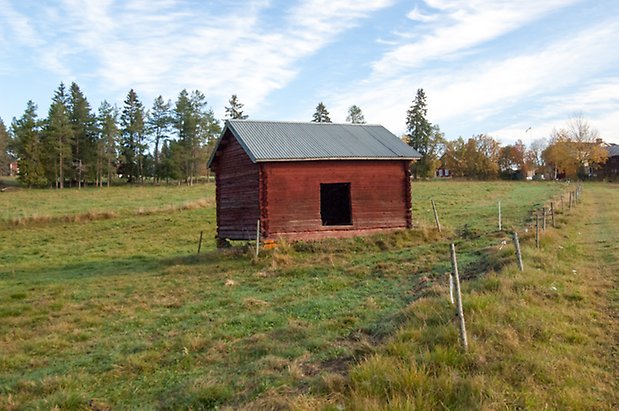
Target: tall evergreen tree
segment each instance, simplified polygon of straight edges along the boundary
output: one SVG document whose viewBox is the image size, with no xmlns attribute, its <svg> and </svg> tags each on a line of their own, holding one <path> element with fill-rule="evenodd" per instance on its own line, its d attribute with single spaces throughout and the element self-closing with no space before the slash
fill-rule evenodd
<svg viewBox="0 0 619 411">
<path fill-rule="evenodd" d="M 409 138 L 409 144 L 422 155 L 427 153 L 430 142 L 431 132 L 431 124 L 426 118 L 427 114 L 426 97 L 423 89 L 418 89 L 415 99 L 407 114 L 406 125 Z"/>
<path fill-rule="evenodd" d="M 73 82 L 70 87 L 68 102 L 69 115 L 74 136 L 73 152 L 75 173 L 74 177 L 80 188 L 85 177 L 94 179 L 96 172 L 96 157 L 97 153 L 96 138 L 96 118 L 92 112 L 90 104 L 82 92 L 77 84 Z"/>
<path fill-rule="evenodd" d="M 19 174 L 18 178 L 21 183 L 29 187 L 46 185 L 47 181 L 42 162 L 40 135 L 40 126 L 37 114 L 37 107 L 31 100 L 27 102 L 27 107 L 21 118 L 13 120 L 11 127 L 14 138 L 14 145 L 16 154 L 19 159 Z"/>
<path fill-rule="evenodd" d="M 127 178 L 128 182 L 142 181 L 143 173 L 144 154 L 146 147 L 145 136 L 144 113 L 143 106 L 135 92 L 132 88 L 129 92 L 125 101 L 121 116 L 121 129 L 122 133 L 121 144 L 121 152 L 122 156 L 121 171 L 123 175 Z"/>
<path fill-rule="evenodd" d="M 230 107 L 225 107 L 226 116 L 232 119 L 237 119 L 244 120 L 248 118 L 248 115 L 244 115 L 242 109 L 244 105 L 239 102 L 236 94 L 233 94 L 229 100 Z"/>
<path fill-rule="evenodd" d="M 10 144 L 10 136 L 6 127 L 1 117 L 0 120 L 0 175 L 9 175 L 9 165 L 12 160 L 9 154 Z"/>
<path fill-rule="evenodd" d="M 178 141 L 172 140 L 168 141 L 164 140 L 161 151 L 159 174 L 158 177 L 161 179 L 165 179 L 167 183 L 170 179 L 177 180 L 182 179 L 182 172 L 181 167 L 183 151 L 181 145 Z"/>
<path fill-rule="evenodd" d="M 313 116 L 312 122 L 323 122 L 330 123 L 332 122 L 329 116 L 329 113 L 326 108 L 322 101 L 316 106 L 316 111 Z"/>
<path fill-rule="evenodd" d="M 56 187 L 62 189 L 64 186 L 66 176 L 71 174 L 72 166 L 72 145 L 74 141 L 74 129 L 72 126 L 67 106 L 68 98 L 64 84 L 62 82 L 59 86 L 52 99 L 42 136 L 43 143 L 42 148 L 42 156 L 45 161 L 43 162 L 46 172 L 48 181 L 53 181 Z"/>
<path fill-rule="evenodd" d="M 160 145 L 163 140 L 169 137 L 169 132 L 174 120 L 172 116 L 170 101 L 164 101 L 163 97 L 159 96 L 154 101 L 152 109 L 148 114 L 147 123 L 147 132 L 155 143 L 153 155 L 154 167 L 154 173 L 157 179 L 158 177 L 158 169 L 160 166 Z"/>
<path fill-rule="evenodd" d="M 347 122 L 351 122 L 353 124 L 365 124 L 366 122 L 364 116 L 360 107 L 356 105 L 353 105 L 349 107 L 348 111 L 348 115 L 346 119 Z"/>
<path fill-rule="evenodd" d="M 99 159 L 101 166 L 101 176 L 106 175 L 106 183 L 109 188 L 113 179 L 117 172 L 118 150 L 120 131 L 118 125 L 118 110 L 116 106 L 111 106 L 108 102 L 104 100 L 99 108 L 98 115 L 98 123 L 99 137 L 98 141 L 99 147 Z M 100 179 L 100 185 L 102 180 Z"/>
<path fill-rule="evenodd" d="M 423 157 L 413 165 L 413 173 L 416 179 L 418 176 L 429 177 L 428 172 L 432 168 L 430 162 L 434 160 L 428 157 L 431 151 L 432 143 L 432 125 L 426 118 L 427 114 L 426 97 L 423 89 L 418 89 L 416 96 L 410 108 L 407 112 L 406 124 L 407 128 L 408 144 L 418 151 Z"/>
<path fill-rule="evenodd" d="M 181 90 L 174 109 L 175 119 L 175 127 L 178 134 L 178 139 L 179 147 L 172 151 L 181 152 L 181 167 L 183 175 L 188 184 L 193 184 L 194 178 L 198 176 L 201 166 L 205 166 L 206 156 L 206 148 L 209 142 L 216 134 L 220 132 L 220 127 L 214 116 L 212 110 L 208 108 L 205 95 L 198 90 L 194 90 L 191 95 L 185 90 Z"/>
</svg>

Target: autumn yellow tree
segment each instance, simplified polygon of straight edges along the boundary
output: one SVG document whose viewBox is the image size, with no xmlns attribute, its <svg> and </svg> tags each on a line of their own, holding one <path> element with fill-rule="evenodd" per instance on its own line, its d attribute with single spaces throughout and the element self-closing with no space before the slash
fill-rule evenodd
<svg viewBox="0 0 619 411">
<path fill-rule="evenodd" d="M 493 137 L 483 134 L 471 137 L 466 141 L 461 138 L 447 143 L 445 147 L 445 162 L 446 166 L 451 172 L 454 177 L 465 177 L 479 179 L 494 179 L 498 177 L 499 167 L 499 161 L 500 145 Z"/>
<path fill-rule="evenodd" d="M 592 126 L 582 116 L 578 115 L 571 118 L 568 122 L 567 127 L 557 130 L 553 130 L 548 147 L 544 150 L 543 155 L 544 161 L 553 168 L 555 178 L 561 173 L 570 178 L 585 177 L 589 176 L 589 171 L 597 168 L 606 162 L 608 154 L 602 145 L 602 141 L 597 130 Z"/>
<path fill-rule="evenodd" d="M 514 145 L 508 145 L 500 148 L 498 161 L 501 174 L 503 178 L 518 178 L 525 179 L 528 168 L 526 156 L 526 147 L 522 141 L 518 140 Z"/>
</svg>

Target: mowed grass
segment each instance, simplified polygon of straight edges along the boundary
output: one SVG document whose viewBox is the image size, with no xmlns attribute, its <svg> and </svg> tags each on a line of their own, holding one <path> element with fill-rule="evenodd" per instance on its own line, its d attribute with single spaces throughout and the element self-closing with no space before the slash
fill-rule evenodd
<svg viewBox="0 0 619 411">
<path fill-rule="evenodd" d="M 121 186 L 96 188 L 88 187 L 82 189 L 46 190 L 37 190 L 19 189 L 4 193 L 0 197 L 0 223 L 8 223 L 14 225 L 60 221 L 72 222 L 96 219 L 111 218 L 121 215 L 134 214 L 147 214 L 160 211 L 165 211 L 203 207 L 214 205 L 214 184 L 191 186 L 182 185 L 136 186 Z"/>
<path fill-rule="evenodd" d="M 453 239 L 458 243 L 464 275 L 483 276 L 464 285 L 467 293 L 480 293 L 481 301 L 465 303 L 465 313 L 511 313 L 500 298 L 485 295 L 513 288 L 527 296 L 531 279 L 519 279 L 514 286 L 504 286 L 497 274 L 483 274 L 509 260 L 507 250 L 500 245 L 505 235 L 496 232 L 494 206 L 500 198 L 514 227 L 529 219 L 529 210 L 566 189 L 558 184 L 440 182 L 413 184 L 417 229 L 375 237 L 280 245 L 255 260 L 250 249 L 240 246 L 224 252 L 215 252 L 215 207 L 166 207 L 201 200 L 212 201 L 213 192 L 204 187 L 139 187 L 141 201 L 135 201 L 130 188 L 92 190 L 91 206 L 74 189 L 44 212 L 59 216 L 108 209 L 108 196 L 118 189 L 121 209 L 107 219 L 63 220 L 31 220 L 28 224 L 1 228 L 0 255 L 0 408 L 185 408 L 200 409 L 220 406 L 259 408 L 316 408 L 342 405 L 351 408 L 406 408 L 416 403 L 430 407 L 440 403 L 470 407 L 533 404 L 564 392 L 557 389 L 546 397 L 533 393 L 528 403 L 522 397 L 528 386 L 519 381 L 501 381 L 495 367 L 512 351 L 490 323 L 471 320 L 473 354 L 460 354 L 451 312 L 444 299 L 444 273 L 450 270 L 446 244 Z M 430 197 L 436 200 L 446 232 L 440 237 L 431 226 L 433 218 L 428 206 Z M 531 313 L 515 310 L 516 331 L 529 331 Z M 204 231 L 203 255 L 195 256 L 199 231 Z M 478 348 L 485 331 L 495 346 Z M 21 202 L 28 205 L 27 190 L 3 194 L 22 195 Z M 56 191 L 31 191 L 33 196 L 58 195 Z M 522 352 L 523 375 L 532 361 Z M 590 337 L 583 355 L 598 340 Z M 608 391 L 602 389 L 598 399 L 608 399 Z M 154 212 L 139 212 L 146 203 Z M 581 404 L 601 404 L 586 398 Z M 491 384 L 479 376 L 488 374 Z M 16 217 L 8 213 L 6 222 Z"/>
</svg>

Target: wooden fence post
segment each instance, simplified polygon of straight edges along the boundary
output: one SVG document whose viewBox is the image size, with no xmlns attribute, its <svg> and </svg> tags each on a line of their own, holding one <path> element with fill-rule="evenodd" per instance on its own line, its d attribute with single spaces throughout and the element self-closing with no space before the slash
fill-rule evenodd
<svg viewBox="0 0 619 411">
<path fill-rule="evenodd" d="M 535 238 L 536 248 L 540 248 L 540 230 L 539 217 L 539 213 L 537 210 L 535 213 Z"/>
<path fill-rule="evenodd" d="M 441 232 L 441 228 L 437 211 L 436 206 L 434 200 L 431 200 L 432 205 L 435 219 L 435 222 L 439 233 Z"/>
<path fill-rule="evenodd" d="M 550 207 L 551 213 L 551 223 L 553 228 L 556 228 L 555 223 L 555 216 L 554 201 L 552 201 L 551 204 L 551 209 Z"/>
<path fill-rule="evenodd" d="M 203 231 L 201 231 L 200 234 L 198 247 L 197 254 L 199 255 L 201 250 L 201 246 L 203 237 Z"/>
<path fill-rule="evenodd" d="M 449 275 L 448 279 L 449 283 L 449 287 L 450 301 L 453 306 L 455 304 L 454 295 L 454 279 L 453 272 L 450 272 Z"/>
<path fill-rule="evenodd" d="M 502 202 L 498 201 L 498 230 L 501 231 L 502 231 L 502 216 L 501 207 L 501 203 Z"/>
<path fill-rule="evenodd" d="M 256 237 L 256 249 L 255 253 L 256 259 L 259 255 L 260 239 L 260 219 L 257 220 Z"/>
<path fill-rule="evenodd" d="M 546 227 L 546 209 L 545 205 L 542 209 L 542 231 L 545 231 Z"/>
<path fill-rule="evenodd" d="M 520 245 L 518 236 L 517 232 L 514 232 L 513 237 L 514 245 L 515 247 L 518 266 L 520 271 L 524 271 L 524 267 L 522 257 Z"/>
<path fill-rule="evenodd" d="M 457 261 L 454 244 L 452 243 L 450 246 L 452 267 L 455 280 L 455 288 L 457 311 L 456 313 L 458 318 L 459 326 L 460 340 L 464 351 L 468 351 L 468 344 L 466 332 L 465 322 L 463 313 L 461 292 Z"/>
</svg>

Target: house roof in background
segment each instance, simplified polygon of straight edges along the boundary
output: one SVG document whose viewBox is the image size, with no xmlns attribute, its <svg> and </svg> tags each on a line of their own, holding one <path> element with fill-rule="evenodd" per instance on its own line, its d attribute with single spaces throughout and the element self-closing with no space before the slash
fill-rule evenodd
<svg viewBox="0 0 619 411">
<path fill-rule="evenodd" d="M 420 158 L 420 154 L 382 126 L 378 125 L 301 122 L 286 122 L 243 120 L 227 120 L 215 151 L 226 132 L 230 131 L 239 142 L 253 162 L 331 160 L 354 160 L 358 159 L 377 160 L 411 160 Z M 214 157 L 212 155 L 209 165 Z"/>
<path fill-rule="evenodd" d="M 615 144 L 612 144 L 606 147 L 609 157 L 619 156 L 619 145 Z"/>
</svg>

